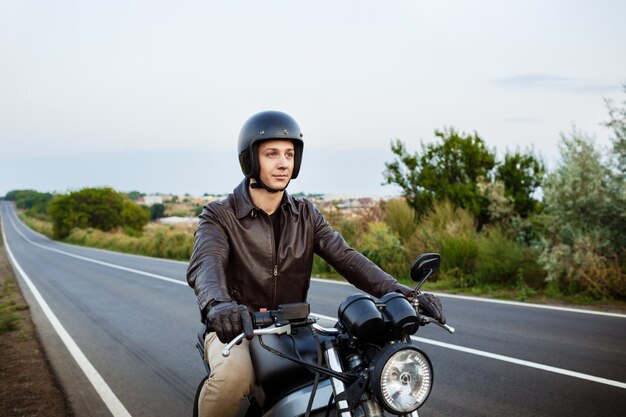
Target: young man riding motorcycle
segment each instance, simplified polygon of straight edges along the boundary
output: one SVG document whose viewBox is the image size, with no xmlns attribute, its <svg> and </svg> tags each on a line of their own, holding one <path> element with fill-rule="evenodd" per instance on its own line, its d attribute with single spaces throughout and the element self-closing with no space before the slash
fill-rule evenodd
<svg viewBox="0 0 626 417">
<path fill-rule="evenodd" d="M 243 331 L 249 339 L 253 331 L 250 313 L 262 308 L 275 309 L 278 305 L 306 301 L 310 281 L 314 253 L 320 256 L 356 287 L 376 297 L 395 291 L 410 296 L 414 290 L 400 284 L 363 255 L 348 246 L 342 236 L 331 227 L 317 208 L 306 199 L 296 199 L 285 192 L 290 180 L 298 177 L 303 153 L 303 134 L 297 122 L 287 114 L 275 111 L 266 111 L 254 115 L 246 121 L 241 130 L 238 143 L 239 162 L 245 178 L 226 199 L 205 205 L 195 236 L 195 242 L 187 273 L 188 284 L 194 289 L 201 313 L 201 318 L 208 331 L 205 341 L 206 357 L 212 372 L 202 388 L 198 402 L 200 416 L 227 417 L 236 415 L 241 402 L 254 386 L 254 372 L 250 358 L 248 339 L 236 346 L 227 358 L 221 355 L 223 346 Z M 445 324 L 445 319 L 439 299 L 431 294 L 420 294 L 418 298 L 423 312 Z"/>
</svg>

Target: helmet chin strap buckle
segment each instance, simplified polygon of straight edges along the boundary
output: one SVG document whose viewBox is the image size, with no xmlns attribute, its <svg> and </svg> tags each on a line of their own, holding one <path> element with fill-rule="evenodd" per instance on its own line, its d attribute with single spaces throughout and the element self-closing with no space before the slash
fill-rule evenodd
<svg viewBox="0 0 626 417">
<path fill-rule="evenodd" d="M 284 191 L 287 187 L 289 183 L 282 189 L 273 189 L 269 187 L 260 180 L 260 178 L 255 178 L 255 182 L 250 181 L 250 188 L 255 189 L 264 189 L 269 192 L 271 193 L 275 193 Z"/>
</svg>

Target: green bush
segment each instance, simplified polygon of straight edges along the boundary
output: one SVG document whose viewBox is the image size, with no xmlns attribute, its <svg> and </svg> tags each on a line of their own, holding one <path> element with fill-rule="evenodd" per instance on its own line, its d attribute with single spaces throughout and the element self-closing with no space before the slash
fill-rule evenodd
<svg viewBox="0 0 626 417">
<path fill-rule="evenodd" d="M 422 252 L 438 252 L 442 257 L 440 273 L 434 276 L 433 282 L 438 279 L 446 282 L 455 287 L 468 288 L 476 286 L 523 287 L 540 288 L 544 285 L 545 274 L 538 262 L 538 251 L 523 243 L 518 242 L 498 227 L 484 229 L 480 232 L 476 231 L 474 217 L 466 210 L 453 207 L 450 202 L 436 202 L 420 223 L 412 237 L 407 244 L 407 251 L 409 259 Z"/>
<path fill-rule="evenodd" d="M 595 298 L 626 298 L 626 208 L 625 178 L 616 169 L 612 169 L 611 160 L 604 160 L 589 136 L 574 129 L 569 136 L 563 135 L 561 141 L 562 161 L 556 171 L 549 175 L 544 190 L 545 199 L 544 220 L 546 235 L 541 262 L 546 270 L 550 288 L 554 291 L 569 295 L 582 294 Z"/>
<path fill-rule="evenodd" d="M 599 249 L 599 244 L 587 235 L 579 235 L 572 245 L 564 244 L 557 244 L 551 247 L 542 254 L 541 261 L 547 272 L 547 281 L 550 292 L 555 295 L 561 294 L 568 295 L 583 295 L 595 299 L 605 299 L 609 298 L 626 299 L 626 272 L 617 255 L 612 256 Z M 626 256 L 626 250 L 623 250 L 621 260 Z"/>
<path fill-rule="evenodd" d="M 442 276 L 451 278 L 462 286 L 475 285 L 479 283 L 478 277 L 475 275 L 478 250 L 478 241 L 474 235 L 465 234 L 461 234 L 457 236 L 444 236 L 440 242 L 440 253 L 442 257 Z"/>
<path fill-rule="evenodd" d="M 119 227 L 127 227 L 139 231 L 148 223 L 149 213 L 130 200 L 126 195 L 117 192 L 111 188 L 84 188 L 66 195 L 57 195 L 50 204 L 49 214 L 53 222 L 54 236 L 59 239 L 67 237 L 74 228 L 84 229 L 89 228 L 94 228 L 104 231 L 110 231 Z"/>
<path fill-rule="evenodd" d="M 397 278 L 408 276 L 408 265 L 409 261 L 406 257 L 405 250 L 401 243 L 397 234 L 391 231 L 389 227 L 383 222 L 374 222 L 369 224 L 369 230 L 362 238 L 359 250 L 367 257 L 388 273 Z"/>
<path fill-rule="evenodd" d="M 397 234 L 403 243 L 408 241 L 414 233 L 417 227 L 416 213 L 406 201 L 405 199 L 394 199 L 382 203 L 383 217 L 385 222 L 393 232 Z"/>
<path fill-rule="evenodd" d="M 165 216 L 165 205 L 161 203 L 156 203 L 149 207 L 150 213 L 150 220 L 154 221 Z"/>
<path fill-rule="evenodd" d="M 49 193 L 41 193 L 34 190 L 14 190 L 6 193 L 5 199 L 9 201 L 15 201 L 17 208 L 25 209 L 29 211 L 30 214 L 39 216 L 43 215 L 47 212 L 49 204 L 54 196 Z"/>
<path fill-rule="evenodd" d="M 496 284 L 501 286 L 512 287 L 516 285 L 524 285 L 534 288 L 542 287 L 545 274 L 538 262 L 539 251 L 528 246 L 519 243 L 509 238 L 498 228 L 494 227 L 482 233 L 478 241 L 478 248 L 476 262 L 476 280 L 483 284 Z"/>
<path fill-rule="evenodd" d="M 472 259 L 477 252 L 475 240 L 477 235 L 474 217 L 466 210 L 459 208 L 454 208 L 450 202 L 444 200 L 435 202 L 432 208 L 422 219 L 413 235 L 406 244 L 409 259 L 422 252 L 439 252 L 442 256 L 442 277 L 447 271 L 455 270 L 464 274 L 473 272 Z"/>
</svg>

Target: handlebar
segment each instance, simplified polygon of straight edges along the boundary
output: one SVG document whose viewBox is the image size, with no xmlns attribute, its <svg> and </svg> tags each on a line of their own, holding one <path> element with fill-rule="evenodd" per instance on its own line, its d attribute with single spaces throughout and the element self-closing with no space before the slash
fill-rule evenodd
<svg viewBox="0 0 626 417">
<path fill-rule="evenodd" d="M 279 335 L 282 334 L 287 334 L 291 333 L 291 323 L 287 323 L 279 326 L 273 326 L 260 329 L 254 329 L 253 334 L 255 336 L 273 334 Z M 245 338 L 245 334 L 241 333 L 235 337 L 232 341 L 227 344 L 222 351 L 222 356 L 227 357 L 229 356 L 231 350 L 234 346 Z"/>
<path fill-rule="evenodd" d="M 336 335 L 340 333 L 339 329 L 322 327 L 316 323 L 317 318 L 309 316 L 310 311 L 308 303 L 298 303 L 292 304 L 281 305 L 278 310 L 273 310 L 254 313 L 253 318 L 254 327 L 253 336 L 290 334 L 293 326 L 298 327 L 304 325 L 311 325 L 317 332 L 329 335 Z M 415 298 L 412 303 L 420 320 L 420 325 L 424 325 L 433 323 L 452 334 L 456 331 L 454 327 L 441 323 L 430 317 L 423 315 L 419 315 L 417 301 Z M 243 340 L 245 334 L 241 333 L 226 345 L 222 351 L 223 357 L 228 357 L 232 348 Z"/>
</svg>

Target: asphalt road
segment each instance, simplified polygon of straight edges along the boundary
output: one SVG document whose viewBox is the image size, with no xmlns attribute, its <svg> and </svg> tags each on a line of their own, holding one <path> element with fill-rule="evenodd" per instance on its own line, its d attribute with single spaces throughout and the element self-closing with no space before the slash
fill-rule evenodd
<svg viewBox="0 0 626 417">
<path fill-rule="evenodd" d="M 203 377 L 203 366 L 194 346 L 200 323 L 194 294 L 185 281 L 186 263 L 122 254 L 68 245 L 50 240 L 24 227 L 8 203 L 2 201 L 0 211 L 5 240 L 47 351 L 79 416 L 190 416 L 196 384 Z M 419 331 L 415 340 L 430 356 L 434 366 L 435 378 L 433 392 L 420 412 L 422 416 L 623 416 L 626 412 L 626 316 L 543 308 L 442 295 L 449 323 L 458 330 L 453 336 L 432 325 Z M 337 307 L 346 296 L 358 291 L 350 285 L 313 280 L 309 296 L 312 311 L 323 316 L 336 317 Z"/>
</svg>

